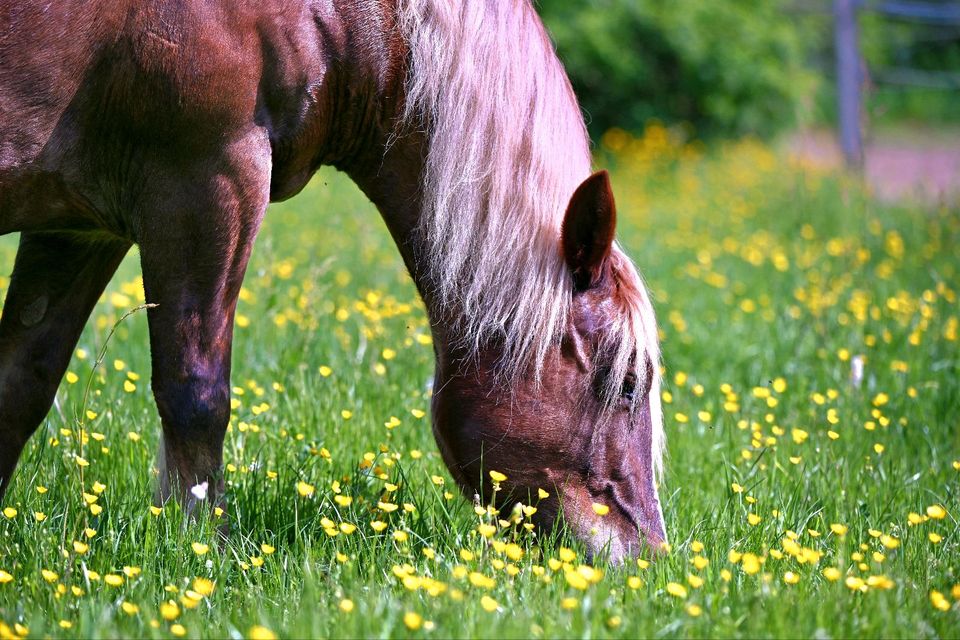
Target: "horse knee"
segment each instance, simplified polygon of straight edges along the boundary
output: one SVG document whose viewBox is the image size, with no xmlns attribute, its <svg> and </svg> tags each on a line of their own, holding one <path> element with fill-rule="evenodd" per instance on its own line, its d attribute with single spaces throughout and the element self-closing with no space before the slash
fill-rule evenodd
<svg viewBox="0 0 960 640">
<path fill-rule="evenodd" d="M 0 392 L 0 417 L 7 432 L 18 440 L 18 444 L 23 445 L 46 417 L 54 401 L 59 381 L 46 369 L 38 370 L 21 370 L 12 376 L 13 382 L 9 378 Z"/>
<path fill-rule="evenodd" d="M 227 381 L 219 378 L 200 375 L 193 375 L 182 381 L 154 380 L 154 394 L 164 430 L 165 436 L 175 443 L 220 447 L 229 419 L 229 386 Z"/>
</svg>

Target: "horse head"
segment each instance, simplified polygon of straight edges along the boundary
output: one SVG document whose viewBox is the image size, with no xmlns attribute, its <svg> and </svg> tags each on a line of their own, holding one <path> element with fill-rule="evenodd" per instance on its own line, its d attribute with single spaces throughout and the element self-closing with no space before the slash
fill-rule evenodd
<svg viewBox="0 0 960 640">
<path fill-rule="evenodd" d="M 503 378 L 498 372 L 504 355 L 495 343 L 485 348 L 466 366 L 451 364 L 452 358 L 441 354 L 434 400 L 434 432 L 447 465 L 466 493 L 494 497 L 501 512 L 518 503 L 535 506 L 534 521 L 547 530 L 563 519 L 593 555 L 607 552 L 613 562 L 640 553 L 644 546 L 656 549 L 667 539 L 657 491 L 657 472 L 662 444 L 656 336 L 651 307 L 634 268 L 614 243 L 615 204 L 606 172 L 600 172 L 583 181 L 570 200 L 563 223 L 559 245 L 572 283 L 564 328 L 547 349 L 540 370 Z"/>
</svg>

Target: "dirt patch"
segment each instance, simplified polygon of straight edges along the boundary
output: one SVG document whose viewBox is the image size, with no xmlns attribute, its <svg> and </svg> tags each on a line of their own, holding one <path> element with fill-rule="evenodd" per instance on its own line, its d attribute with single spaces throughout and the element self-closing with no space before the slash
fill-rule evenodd
<svg viewBox="0 0 960 640">
<path fill-rule="evenodd" d="M 925 129 L 901 130 L 877 134 L 865 144 L 865 176 L 869 184 L 880 199 L 887 201 L 914 201 L 930 205 L 949 203 L 960 203 L 960 132 L 953 130 L 936 131 Z M 788 141 L 788 150 L 805 161 L 830 169 L 842 167 L 842 155 L 834 132 L 816 129 L 795 134 Z"/>
</svg>

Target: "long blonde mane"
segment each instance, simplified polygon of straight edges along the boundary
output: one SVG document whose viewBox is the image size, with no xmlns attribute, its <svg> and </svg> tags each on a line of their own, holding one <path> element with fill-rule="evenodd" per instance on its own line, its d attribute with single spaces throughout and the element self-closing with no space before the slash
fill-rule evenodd
<svg viewBox="0 0 960 640">
<path fill-rule="evenodd" d="M 572 279 L 560 249 L 561 226 L 570 195 L 590 173 L 591 160 L 584 122 L 566 75 L 537 14 L 527 0 L 399 0 L 399 20 L 410 51 L 403 122 L 408 126 L 421 127 L 429 134 L 422 198 L 421 229 L 431 293 L 436 304 L 455 311 L 456 333 L 470 352 L 476 353 L 482 345 L 494 339 L 503 346 L 502 370 L 507 377 L 529 371 L 538 379 L 548 350 L 565 331 L 572 295 Z M 647 293 L 631 261 L 616 246 L 611 263 L 620 289 L 623 312 L 608 331 L 615 356 L 610 378 L 610 394 L 617 393 L 636 353 L 644 349 L 655 364 L 659 363 L 656 326 Z M 658 468 L 663 441 L 658 391 L 655 387 L 650 401 L 654 428 L 654 460 Z"/>
</svg>

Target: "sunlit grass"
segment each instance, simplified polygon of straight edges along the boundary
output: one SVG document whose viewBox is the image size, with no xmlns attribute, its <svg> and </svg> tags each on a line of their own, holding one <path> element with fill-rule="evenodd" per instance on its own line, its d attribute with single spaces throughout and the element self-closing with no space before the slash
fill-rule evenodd
<svg viewBox="0 0 960 640">
<path fill-rule="evenodd" d="M 615 131 L 605 136 L 600 154 L 613 169 L 622 240 L 654 292 L 664 344 L 664 409 L 670 449 L 662 490 L 671 550 L 654 563 L 591 566 L 571 540 L 538 541 L 524 527 L 532 511 L 497 514 L 460 496 L 440 460 L 428 425 L 433 353 L 423 309 L 376 212 L 342 176 L 325 170 L 300 198 L 271 209 L 244 285 L 234 350 L 233 415 L 226 445 L 228 513 L 188 522 L 175 504 L 151 510 L 159 424 L 150 391 L 146 315 L 137 312 L 119 324 L 100 368 L 92 368 L 110 330 L 124 313 L 144 301 L 132 253 L 94 312 L 50 414 L 25 454 L 0 518 L 0 636 L 437 636 L 635 636 L 639 635 L 954 636 L 960 634 L 960 555 L 956 517 L 960 470 L 960 385 L 958 381 L 960 211 L 877 206 L 853 182 L 790 163 L 756 142 L 733 143 L 708 153 L 655 126 L 640 140 Z M 10 266 L 16 241 L 4 238 L 0 253 Z M 226 518 L 232 532 L 224 544 L 216 532 Z"/>
</svg>

